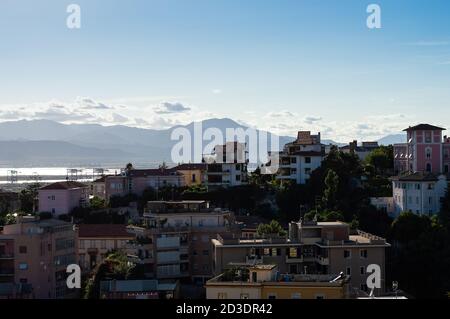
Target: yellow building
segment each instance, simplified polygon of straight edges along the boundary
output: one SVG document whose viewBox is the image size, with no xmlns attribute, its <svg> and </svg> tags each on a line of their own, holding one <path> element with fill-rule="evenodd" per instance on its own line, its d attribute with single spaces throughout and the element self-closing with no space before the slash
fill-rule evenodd
<svg viewBox="0 0 450 319">
<path fill-rule="evenodd" d="M 350 298 L 350 287 L 349 283 L 350 277 L 343 274 L 335 275 L 317 275 L 279 274 L 277 265 L 259 265 L 233 267 L 222 274 L 208 281 L 205 286 L 207 299 L 345 299 Z"/>
<path fill-rule="evenodd" d="M 181 164 L 175 167 L 174 169 L 183 176 L 184 180 L 184 185 L 189 186 L 197 185 L 201 185 L 205 183 L 206 179 L 206 164 L 198 163 L 200 164 Z"/>
</svg>

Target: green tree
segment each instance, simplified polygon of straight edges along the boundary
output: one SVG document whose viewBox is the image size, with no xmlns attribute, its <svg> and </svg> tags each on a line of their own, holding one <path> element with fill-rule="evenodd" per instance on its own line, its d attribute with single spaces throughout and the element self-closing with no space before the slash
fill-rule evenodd
<svg viewBox="0 0 450 319">
<path fill-rule="evenodd" d="M 325 184 L 326 188 L 325 188 L 323 196 L 322 201 L 324 207 L 331 210 L 335 209 L 336 205 L 337 194 L 339 185 L 339 177 L 336 173 L 336 172 L 330 169 L 327 174 L 325 180 Z"/>
<path fill-rule="evenodd" d="M 393 171 L 393 165 L 394 161 L 393 154 L 393 146 L 382 146 L 372 151 L 366 158 L 365 163 L 373 167 L 374 167 L 376 173 L 381 175 L 385 175 Z"/>
<path fill-rule="evenodd" d="M 98 210 L 103 209 L 107 207 L 105 200 L 100 198 L 96 196 L 95 196 L 91 199 L 90 200 L 90 207 L 94 210 Z"/>
<path fill-rule="evenodd" d="M 257 228 L 257 235 L 261 237 L 265 237 L 276 236 L 284 237 L 288 234 L 287 233 L 283 228 L 278 221 L 274 220 L 273 220 L 268 224 L 260 224 Z"/>
<path fill-rule="evenodd" d="M 19 194 L 19 198 L 21 203 L 21 210 L 25 212 L 26 213 L 34 213 L 36 209 L 36 203 L 38 195 L 38 191 L 41 185 L 38 183 L 34 183 L 27 186 L 26 189 L 22 190 Z"/>
</svg>

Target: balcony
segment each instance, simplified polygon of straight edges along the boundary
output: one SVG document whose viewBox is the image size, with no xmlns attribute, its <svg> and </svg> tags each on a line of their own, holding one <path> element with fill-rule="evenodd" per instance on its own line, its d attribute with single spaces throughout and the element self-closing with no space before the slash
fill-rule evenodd
<svg viewBox="0 0 450 319">
<path fill-rule="evenodd" d="M 263 263 L 263 259 L 262 256 L 261 256 L 249 255 L 251 256 L 246 256 L 246 264 L 261 264 Z"/>
<path fill-rule="evenodd" d="M 316 262 L 320 264 L 321 265 L 325 266 L 329 265 L 329 258 L 321 256 L 317 256 L 316 258 Z"/>
<path fill-rule="evenodd" d="M 3 268 L 3 266 L 0 270 L 0 276 L 14 276 L 14 268 Z"/>
<path fill-rule="evenodd" d="M 286 263 L 302 263 L 304 261 L 303 256 L 291 257 L 287 256 L 286 259 Z"/>
<path fill-rule="evenodd" d="M 149 257 L 145 258 L 146 257 L 140 257 L 136 255 L 130 254 L 127 255 L 129 261 L 136 264 L 153 264 L 154 262 L 154 261 L 153 257 Z"/>
</svg>

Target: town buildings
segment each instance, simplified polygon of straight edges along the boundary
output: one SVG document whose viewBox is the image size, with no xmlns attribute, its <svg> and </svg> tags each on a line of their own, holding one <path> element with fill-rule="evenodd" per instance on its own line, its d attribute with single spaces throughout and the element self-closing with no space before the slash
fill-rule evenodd
<svg viewBox="0 0 450 319">
<path fill-rule="evenodd" d="M 223 145 L 218 145 L 214 147 L 212 154 L 204 155 L 203 159 L 207 166 L 207 175 L 206 186 L 210 189 L 222 187 L 226 187 L 244 185 L 248 183 L 247 172 L 247 167 L 248 163 L 246 145 L 245 143 L 233 142 L 229 142 Z"/>
<path fill-rule="evenodd" d="M 207 299 L 345 299 L 349 298 L 352 292 L 350 286 L 350 276 L 342 274 L 336 275 L 291 274 L 285 273 L 280 273 L 276 264 L 256 264 L 243 266 L 235 265 L 231 266 L 226 272 L 208 281 L 205 286 Z"/>
<path fill-rule="evenodd" d="M 276 166 L 275 163 L 278 163 L 278 169 L 276 173 L 276 178 L 283 181 L 292 181 L 298 184 L 305 184 L 314 170 L 321 166 L 322 161 L 325 155 L 325 149 L 321 142 L 320 133 L 313 135 L 308 131 L 299 131 L 296 140 L 285 145 L 282 152 L 271 152 L 269 155 L 269 162 L 272 166 Z"/>
<path fill-rule="evenodd" d="M 90 271 L 94 269 L 96 265 L 102 262 L 109 252 L 116 251 L 122 251 L 126 254 L 127 242 L 135 239 L 136 237 L 127 232 L 126 225 L 118 224 L 80 224 L 77 226 L 78 236 L 78 262 L 83 271 Z"/>
<path fill-rule="evenodd" d="M 357 155 L 359 159 L 363 161 L 372 151 L 378 148 L 379 148 L 378 142 L 365 142 L 363 141 L 361 145 L 358 145 L 358 144 L 357 140 L 354 140 L 347 145 L 339 148 L 339 150 L 345 153 L 352 153 Z"/>
<path fill-rule="evenodd" d="M 319 274 L 330 275 L 343 273 L 351 277 L 350 284 L 355 288 L 367 291 L 366 281 L 368 276 L 366 271 L 369 264 L 376 264 L 380 266 L 382 287 L 374 292 L 380 294 L 385 290 L 385 250 L 390 246 L 385 239 L 360 231 L 351 231 L 348 224 L 341 222 L 312 222 L 301 221 L 289 223 L 289 238 L 281 238 L 273 237 L 257 239 L 242 239 L 219 235 L 216 239 L 212 239 L 213 249 L 213 256 L 214 274 L 219 275 L 232 264 L 236 263 L 257 264 L 276 264 L 281 273 L 298 274 Z"/>
<path fill-rule="evenodd" d="M 108 200 L 113 196 L 122 196 L 130 194 L 141 196 L 146 189 L 151 188 L 157 190 L 161 188 L 170 186 L 181 187 L 185 185 L 185 177 L 174 169 L 163 168 L 151 169 L 138 169 L 130 168 L 126 169 L 119 175 L 112 175 L 103 177 L 94 182 L 95 188 L 99 190 L 99 193 L 94 193 L 95 196 Z M 98 186 L 98 185 L 103 183 L 104 185 Z"/>
<path fill-rule="evenodd" d="M 450 138 L 446 136 L 442 137 L 443 128 L 427 124 L 421 124 L 405 129 L 407 133 L 407 142 L 400 144 L 394 144 L 394 170 L 399 174 L 406 172 L 425 172 L 437 174 L 449 173 L 450 161 Z"/>
<path fill-rule="evenodd" d="M 395 171 L 398 175 L 392 178 L 393 192 L 394 217 L 402 212 L 407 211 L 419 214 L 430 215 L 438 213 L 441 208 L 441 202 L 447 191 L 450 178 L 449 170 L 450 162 L 450 139 L 446 136 L 442 137 L 443 128 L 427 124 L 421 124 L 405 129 L 407 133 L 407 143 L 399 144 L 394 144 L 394 167 Z"/>
<path fill-rule="evenodd" d="M 184 177 L 184 185 L 187 186 L 201 185 L 205 185 L 207 181 L 207 165 L 204 163 L 188 163 L 184 164 L 180 164 L 173 168 Z"/>
<path fill-rule="evenodd" d="M 55 219 L 41 220 L 32 216 L 19 217 L 16 224 L 5 225 L 0 233 L 0 297 L 7 298 L 27 298 L 48 299 L 73 297 L 74 292 L 68 289 L 66 283 L 67 274 L 66 267 L 70 264 L 76 263 L 76 234 L 72 224 Z"/>
<path fill-rule="evenodd" d="M 180 289 L 179 282 L 169 283 L 162 283 L 157 280 L 106 280 L 100 282 L 100 298 L 103 299 L 175 299 L 179 298 Z"/>
<path fill-rule="evenodd" d="M 234 214 L 227 210 L 209 207 L 209 203 L 205 201 L 182 201 L 176 202 L 154 201 L 148 203 L 146 212 L 141 224 L 128 226 L 128 230 L 137 237 L 135 242 L 131 243 L 129 248 L 130 260 L 143 265 L 148 278 L 167 279 L 179 279 L 183 278 L 197 282 L 202 282 L 212 277 L 212 252 L 211 239 L 221 234 L 239 237 L 239 229 L 234 222 Z"/>
<path fill-rule="evenodd" d="M 422 214 L 430 216 L 439 212 L 441 208 L 442 201 L 445 196 L 448 185 L 448 181 L 446 175 L 440 174 L 417 172 L 404 175 L 398 176 L 392 178 L 393 188 L 394 215 L 397 216 L 402 212 L 412 212 L 418 214 Z"/>
<path fill-rule="evenodd" d="M 72 212 L 73 209 L 77 207 L 85 207 L 89 205 L 89 198 L 90 190 L 88 185 L 74 181 L 67 181 L 63 182 L 56 182 L 43 187 L 38 190 L 39 204 L 39 212 L 48 212 L 55 216 L 66 215 Z"/>
<path fill-rule="evenodd" d="M 206 163 L 190 163 L 186 164 L 180 164 L 172 168 L 144 169 L 136 169 L 131 167 L 123 170 L 119 175 L 105 175 L 93 182 L 92 191 L 92 195 L 108 201 L 112 196 L 122 196 L 130 194 L 141 196 L 145 190 L 149 188 L 158 189 L 171 186 L 178 187 L 198 185 L 205 185 L 207 179 L 206 175 L 207 167 Z"/>
</svg>

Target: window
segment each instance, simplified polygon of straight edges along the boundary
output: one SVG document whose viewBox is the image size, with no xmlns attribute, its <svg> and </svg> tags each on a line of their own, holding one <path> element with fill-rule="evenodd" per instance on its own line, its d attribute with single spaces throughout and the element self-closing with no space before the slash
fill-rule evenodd
<svg viewBox="0 0 450 319">
<path fill-rule="evenodd" d="M 301 299 L 301 294 L 299 293 L 293 293 L 291 297 L 291 299 Z"/>
<path fill-rule="evenodd" d="M 346 270 L 346 275 L 351 276 L 351 267 L 347 267 Z"/>
<path fill-rule="evenodd" d="M 291 163 L 294 164 L 298 163 L 297 162 L 296 157 L 292 157 L 291 159 Z"/>
<path fill-rule="evenodd" d="M 19 263 L 19 269 L 22 270 L 27 270 L 28 268 L 28 264 L 26 263 Z"/>
<path fill-rule="evenodd" d="M 360 275 L 365 275 L 365 267 L 362 267 L 361 265 L 360 270 Z"/>
<path fill-rule="evenodd" d="M 344 258 L 347 259 L 351 258 L 351 251 L 349 250 L 344 250 Z"/>
<path fill-rule="evenodd" d="M 430 183 L 428 185 L 428 190 L 433 190 L 434 188 L 434 184 Z"/>
<path fill-rule="evenodd" d="M 445 165 L 444 168 L 444 173 L 449 173 L 449 165 Z"/>
<path fill-rule="evenodd" d="M 228 299 L 227 297 L 227 293 L 219 292 L 218 295 L 218 297 L 216 298 L 221 299 Z"/>
<path fill-rule="evenodd" d="M 193 250 L 193 255 L 195 256 L 199 255 L 198 254 L 196 250 Z"/>
<path fill-rule="evenodd" d="M 315 297 L 315 299 L 320 300 L 325 299 L 325 296 L 321 294 L 317 294 Z"/>
<path fill-rule="evenodd" d="M 240 164 L 237 164 L 236 166 L 236 170 L 239 171 L 240 171 Z"/>
<path fill-rule="evenodd" d="M 292 246 L 289 250 L 289 257 L 292 258 L 297 258 L 298 254 L 297 253 L 297 248 L 293 247 Z"/>
<path fill-rule="evenodd" d="M 27 252 L 27 247 L 25 246 L 20 246 L 19 249 L 19 253 L 22 254 L 26 254 Z"/>
<path fill-rule="evenodd" d="M 247 293 L 241 293 L 240 295 L 240 299 L 249 299 L 249 294 Z"/>
<path fill-rule="evenodd" d="M 366 284 L 361 284 L 360 287 L 362 291 L 367 292 L 368 290 L 368 288 Z"/>
<path fill-rule="evenodd" d="M 364 249 L 360 250 L 360 257 L 363 258 L 367 258 L 368 254 L 368 253 L 367 249 Z"/>
<path fill-rule="evenodd" d="M 309 164 L 310 162 L 311 164 L 311 157 L 305 157 L 305 163 Z"/>
<path fill-rule="evenodd" d="M 236 181 L 240 181 L 241 179 L 241 175 L 236 175 Z"/>
<path fill-rule="evenodd" d="M 305 171 L 305 175 L 307 175 L 311 174 L 311 168 L 305 168 L 304 171 Z"/>
<path fill-rule="evenodd" d="M 430 163 L 427 163 L 426 166 L 426 170 L 427 172 L 431 172 L 432 171 L 432 167 Z"/>
<path fill-rule="evenodd" d="M 426 148 L 425 153 L 426 151 L 426 157 L 427 159 L 431 159 L 431 151 L 432 153 L 431 148 Z"/>
<path fill-rule="evenodd" d="M 268 298 L 269 299 L 276 299 L 276 294 L 274 293 L 269 293 Z"/>
<path fill-rule="evenodd" d="M 192 179 L 191 180 L 192 182 L 196 182 L 196 174 L 192 174 Z"/>
<path fill-rule="evenodd" d="M 209 255 L 209 251 L 207 250 L 203 250 L 203 252 L 202 252 L 204 256 L 208 256 Z"/>
</svg>

